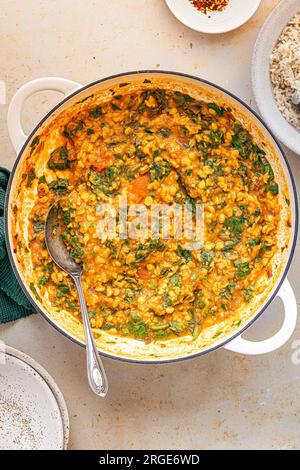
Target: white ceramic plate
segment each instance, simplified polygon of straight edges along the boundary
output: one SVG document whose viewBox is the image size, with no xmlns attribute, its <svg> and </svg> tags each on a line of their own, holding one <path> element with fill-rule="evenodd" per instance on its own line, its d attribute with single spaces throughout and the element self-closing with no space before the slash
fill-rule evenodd
<svg viewBox="0 0 300 470">
<path fill-rule="evenodd" d="M 69 435 L 69 420 L 66 405 L 62 395 L 54 381 L 44 369 L 32 359 L 24 354 L 12 348 L 6 346 L 0 353 L 0 450 L 41 450 L 48 449 L 53 450 L 66 449 Z"/>
<path fill-rule="evenodd" d="M 195 8 L 189 0 L 165 0 L 171 12 L 177 17 L 177 19 L 187 26 L 197 31 L 205 33 L 214 34 L 229 32 L 241 26 L 251 18 L 256 11 L 261 1 L 262 0 L 230 0 L 226 8 L 221 12 L 211 12 L 206 15 Z"/>
<path fill-rule="evenodd" d="M 266 21 L 258 37 L 254 50 L 252 62 L 252 83 L 255 99 L 261 115 L 264 120 L 281 142 L 298 154 L 300 154 L 300 131 L 288 123 L 281 114 L 277 107 L 273 94 L 269 71 L 270 57 L 273 50 L 282 31 L 291 18 L 300 11 L 300 0 L 283 0 L 273 11 Z"/>
</svg>

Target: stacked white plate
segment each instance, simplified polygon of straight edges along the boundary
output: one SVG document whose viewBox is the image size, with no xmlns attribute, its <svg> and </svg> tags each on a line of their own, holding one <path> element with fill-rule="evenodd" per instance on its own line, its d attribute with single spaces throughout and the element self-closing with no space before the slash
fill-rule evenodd
<svg viewBox="0 0 300 470">
<path fill-rule="evenodd" d="M 69 435 L 69 419 L 65 401 L 58 387 L 50 375 L 34 360 L 23 353 L 6 346 L 0 352 L 0 450 L 48 450 L 66 449 Z"/>
</svg>

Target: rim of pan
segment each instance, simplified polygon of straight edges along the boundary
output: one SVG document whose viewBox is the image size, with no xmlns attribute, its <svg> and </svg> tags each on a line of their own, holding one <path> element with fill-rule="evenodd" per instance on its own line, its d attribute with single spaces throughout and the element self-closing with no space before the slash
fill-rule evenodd
<svg viewBox="0 0 300 470">
<path fill-rule="evenodd" d="M 72 335 L 53 321 L 39 306 L 31 295 L 21 277 L 13 255 L 12 249 L 9 238 L 10 237 L 8 220 L 9 204 L 9 197 L 16 169 L 23 154 L 29 143 L 38 130 L 49 117 L 65 103 L 75 96 L 93 86 L 112 79 L 133 75 L 154 74 L 171 75 L 179 77 L 185 77 L 210 86 L 222 92 L 235 100 L 259 121 L 262 126 L 270 135 L 277 146 L 285 162 L 291 183 L 294 200 L 295 214 L 293 238 L 291 242 L 290 253 L 283 271 L 280 277 L 276 287 L 261 309 L 258 310 L 243 327 L 219 343 L 214 344 L 206 349 L 179 357 L 164 359 L 138 359 L 112 354 L 98 348 L 99 353 L 105 357 L 129 363 L 148 364 L 156 364 L 173 363 L 196 358 L 223 347 L 237 337 L 243 334 L 263 313 L 275 298 L 283 283 L 289 270 L 294 254 L 297 240 L 299 219 L 298 210 L 298 202 L 296 186 L 289 162 L 285 153 L 281 145 L 271 130 L 261 117 L 246 103 L 234 94 L 228 91 L 224 88 L 209 81 L 186 73 L 166 70 L 149 70 L 144 70 L 130 71 L 111 75 L 84 85 L 73 92 L 64 98 L 47 113 L 39 122 L 32 131 L 27 138 L 18 154 L 13 166 L 7 187 L 4 210 L 5 216 L 5 235 L 9 258 L 15 275 L 25 295 L 36 310 L 60 333 L 70 340 L 82 347 L 86 347 L 84 343 Z"/>
</svg>

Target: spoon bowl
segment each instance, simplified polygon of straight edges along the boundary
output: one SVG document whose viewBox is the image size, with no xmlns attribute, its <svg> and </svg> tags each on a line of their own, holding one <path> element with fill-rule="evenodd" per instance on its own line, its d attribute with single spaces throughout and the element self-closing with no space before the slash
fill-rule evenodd
<svg viewBox="0 0 300 470">
<path fill-rule="evenodd" d="M 292 103 L 297 112 L 300 113 L 300 90 L 295 90 L 292 96 Z"/>
<path fill-rule="evenodd" d="M 82 273 L 82 266 L 78 263 L 76 263 L 72 257 L 71 257 L 61 236 L 62 231 L 63 227 L 62 219 L 61 215 L 62 211 L 59 205 L 59 203 L 55 203 L 50 209 L 47 218 L 45 228 L 45 239 L 47 248 L 50 255 L 54 262 L 63 270 L 68 273 L 71 277 L 76 275 L 80 276 Z"/>
</svg>

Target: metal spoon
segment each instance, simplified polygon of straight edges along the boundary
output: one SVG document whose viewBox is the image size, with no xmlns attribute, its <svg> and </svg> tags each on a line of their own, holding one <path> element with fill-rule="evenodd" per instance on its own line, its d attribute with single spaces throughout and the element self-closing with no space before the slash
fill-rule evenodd
<svg viewBox="0 0 300 470">
<path fill-rule="evenodd" d="M 63 230 L 61 218 L 61 209 L 58 203 L 55 203 L 50 209 L 46 219 L 45 230 L 45 240 L 47 248 L 52 259 L 58 266 L 70 275 L 74 282 L 78 293 L 83 321 L 86 341 L 87 363 L 87 370 L 89 383 L 92 389 L 98 396 L 105 397 L 108 390 L 108 383 L 105 371 L 101 360 L 99 356 L 93 336 L 89 320 L 87 307 L 82 286 L 81 277 L 83 269 L 81 265 L 75 262 L 71 257 L 61 237 L 61 233 Z"/>
<path fill-rule="evenodd" d="M 300 113 L 300 89 L 296 89 L 293 94 L 292 97 L 292 103 L 294 106 L 297 112 Z"/>
</svg>

